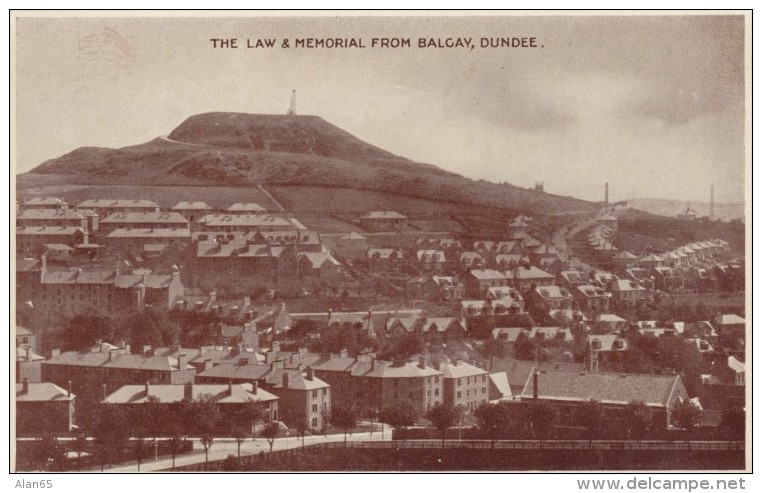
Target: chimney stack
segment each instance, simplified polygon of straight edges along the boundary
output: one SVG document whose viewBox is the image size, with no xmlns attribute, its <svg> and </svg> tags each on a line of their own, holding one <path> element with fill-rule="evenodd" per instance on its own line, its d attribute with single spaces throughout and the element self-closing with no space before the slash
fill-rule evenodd
<svg viewBox="0 0 762 493">
<path fill-rule="evenodd" d="M 26 395 L 27 394 L 29 393 L 29 383 L 28 378 L 24 378 L 23 380 L 22 387 L 22 394 Z"/>
<path fill-rule="evenodd" d="M 178 369 L 182 371 L 186 370 L 187 368 L 187 355 L 185 354 L 180 354 L 177 359 L 178 363 Z"/>
<path fill-rule="evenodd" d="M 314 370 L 311 368 L 307 368 L 306 373 L 306 378 L 308 381 L 312 381 L 314 378 Z"/>
<path fill-rule="evenodd" d="M 103 383 L 105 384 L 102 384 L 102 400 L 106 401 L 105 400 L 108 394 L 107 389 L 107 384 Z"/>
<path fill-rule="evenodd" d="M 710 191 L 710 207 L 709 216 L 710 220 L 714 220 L 715 218 L 715 212 L 714 191 L 714 187 L 712 184 Z"/>
<path fill-rule="evenodd" d="M 253 380 L 252 383 L 252 393 L 256 395 L 258 391 L 258 382 L 257 380 Z"/>
<path fill-rule="evenodd" d="M 538 371 L 535 367 L 533 374 L 533 399 L 537 400 L 539 395 L 539 381 L 538 383 L 539 373 Z"/>
<path fill-rule="evenodd" d="M 605 205 L 608 206 L 609 204 L 609 185 L 607 181 L 605 184 Z"/>
<path fill-rule="evenodd" d="M 282 386 L 284 389 L 288 389 L 289 387 L 289 376 L 288 372 L 284 372 L 282 376 Z"/>
<path fill-rule="evenodd" d="M 346 349 L 342 349 L 340 352 L 340 357 L 345 358 L 349 357 L 348 356 L 348 350 Z"/>
<path fill-rule="evenodd" d="M 68 381 L 67 392 L 67 397 L 71 397 L 72 395 L 72 384 L 71 380 Z"/>
<path fill-rule="evenodd" d="M 233 392 L 233 387 L 232 382 L 229 381 L 228 384 L 228 396 L 232 396 Z"/>
<path fill-rule="evenodd" d="M 150 396 L 150 383 L 151 382 L 147 381 L 145 383 L 145 393 L 146 397 Z"/>
<path fill-rule="evenodd" d="M 425 358 L 421 357 L 420 356 L 418 363 L 418 367 L 421 369 L 425 369 L 426 367 L 426 363 Z"/>
<path fill-rule="evenodd" d="M 184 387 L 184 400 L 188 401 L 189 402 L 193 401 L 193 383 L 189 382 L 187 382 Z"/>
<path fill-rule="evenodd" d="M 114 361 L 116 358 L 118 354 L 119 350 L 117 349 L 111 349 L 113 350 L 109 350 L 109 361 Z"/>
</svg>

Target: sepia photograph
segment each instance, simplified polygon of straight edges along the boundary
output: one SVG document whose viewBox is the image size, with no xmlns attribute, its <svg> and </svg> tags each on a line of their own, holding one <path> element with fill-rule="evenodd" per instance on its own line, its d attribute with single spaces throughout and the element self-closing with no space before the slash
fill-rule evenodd
<svg viewBox="0 0 762 493">
<path fill-rule="evenodd" d="M 751 11 L 324 12 L 320 11 L 10 11 L 11 188 L 10 473 L 380 473 L 509 472 L 514 473 L 749 472 L 751 464 L 751 133 Z"/>
</svg>

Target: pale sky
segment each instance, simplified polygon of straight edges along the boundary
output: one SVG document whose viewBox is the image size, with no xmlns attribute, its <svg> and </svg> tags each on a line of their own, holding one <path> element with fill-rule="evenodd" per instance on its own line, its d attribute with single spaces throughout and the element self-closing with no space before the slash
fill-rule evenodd
<svg viewBox="0 0 762 493">
<path fill-rule="evenodd" d="M 120 147 L 142 143 L 170 131 L 191 115 L 212 111 L 284 114 L 293 88 L 297 90 L 297 113 L 317 115 L 368 142 L 396 154 L 468 176 L 529 187 L 542 180 L 548 192 L 602 201 L 604 181 L 610 182 L 610 200 L 650 197 L 708 201 L 710 184 L 714 184 L 717 202 L 742 202 L 744 186 L 744 18 L 737 16 L 693 16 L 437 18 L 110 18 L 22 18 L 17 21 L 16 110 L 17 170 L 21 172 L 82 146 Z M 293 48 L 293 38 L 363 38 L 365 49 Z M 540 48 L 480 48 L 480 37 L 535 37 Z M 418 38 L 470 37 L 477 48 L 418 48 Z M 386 49 L 369 47 L 373 37 L 411 38 L 411 48 Z M 238 38 L 239 49 L 213 49 L 209 38 Z M 247 39 L 276 38 L 276 48 L 246 49 Z M 281 48 L 282 39 L 289 38 L 292 48 Z"/>
</svg>

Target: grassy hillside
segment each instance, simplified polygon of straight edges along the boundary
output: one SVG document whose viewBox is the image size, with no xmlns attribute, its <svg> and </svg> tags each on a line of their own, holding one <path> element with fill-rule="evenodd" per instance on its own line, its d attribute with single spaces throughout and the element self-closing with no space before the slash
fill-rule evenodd
<svg viewBox="0 0 762 493">
<path fill-rule="evenodd" d="M 118 185 L 248 187 L 256 185 L 360 190 L 429 201 L 503 209 L 532 211 L 536 213 L 562 211 L 587 211 L 595 207 L 592 203 L 512 186 L 471 180 L 428 164 L 414 163 L 367 144 L 317 117 L 293 116 L 249 115 L 234 113 L 211 113 L 189 118 L 166 138 L 158 138 L 146 143 L 119 149 L 81 148 L 42 164 L 19 179 L 19 188 L 30 188 L 27 177 L 56 175 L 55 185 Z M 384 208 L 393 208 L 393 201 L 382 204 Z"/>
</svg>

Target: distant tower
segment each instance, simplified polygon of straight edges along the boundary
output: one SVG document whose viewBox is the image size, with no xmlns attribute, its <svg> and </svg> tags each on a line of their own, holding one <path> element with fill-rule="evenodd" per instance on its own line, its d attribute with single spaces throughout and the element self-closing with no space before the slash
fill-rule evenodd
<svg viewBox="0 0 762 493">
<path fill-rule="evenodd" d="M 712 184 L 710 191 L 710 201 L 709 216 L 710 220 L 714 220 L 715 218 L 715 213 L 714 192 L 714 188 Z"/>
<path fill-rule="evenodd" d="M 605 184 L 605 206 L 608 206 L 609 204 L 609 185 L 607 181 Z"/>
<path fill-rule="evenodd" d="M 296 115 L 296 90 L 293 90 L 292 93 L 289 110 L 288 109 L 287 115 Z"/>
<path fill-rule="evenodd" d="M 544 192 L 544 183 L 540 181 L 539 181 L 535 183 L 535 191 Z"/>
</svg>

